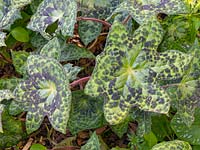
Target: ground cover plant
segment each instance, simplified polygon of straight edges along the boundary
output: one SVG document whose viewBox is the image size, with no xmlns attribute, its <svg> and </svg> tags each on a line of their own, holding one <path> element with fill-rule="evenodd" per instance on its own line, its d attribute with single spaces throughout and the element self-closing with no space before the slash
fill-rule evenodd
<svg viewBox="0 0 200 150">
<path fill-rule="evenodd" d="M 200 44 L 200 1 L 194 0 L 97 0 L 0 0 L 0 107 L 0 149 L 21 149 L 25 150 L 50 149 L 58 150 L 66 149 L 73 150 L 77 149 L 86 150 L 168 150 L 172 149 L 191 150 L 200 150 Z"/>
</svg>

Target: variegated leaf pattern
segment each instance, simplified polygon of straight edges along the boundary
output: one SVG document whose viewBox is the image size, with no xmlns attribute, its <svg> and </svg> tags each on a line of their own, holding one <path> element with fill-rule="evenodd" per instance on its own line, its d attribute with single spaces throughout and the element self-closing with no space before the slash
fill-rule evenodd
<svg viewBox="0 0 200 150">
<path fill-rule="evenodd" d="M 96 132 L 95 131 L 85 145 L 81 147 L 81 150 L 101 150 L 100 145 L 100 143 L 97 134 L 96 136 Z"/>
<path fill-rule="evenodd" d="M 31 3 L 33 1 L 31 0 L 11 0 L 11 7 L 14 8 L 21 8 Z"/>
<path fill-rule="evenodd" d="M 0 103 L 2 100 L 9 99 L 15 98 L 14 97 L 13 93 L 9 90 L 0 90 Z M 1 117 L 2 119 L 1 115 L 3 111 L 4 107 L 4 105 L 2 104 L 0 104 L 0 132 L 3 132 L 2 124 L 2 120 Z"/>
<path fill-rule="evenodd" d="M 104 98 L 104 112 L 106 120 L 111 124 L 117 124 L 123 121 L 123 120 L 128 114 L 131 107 L 136 106 L 145 111 L 157 112 L 167 114 L 170 107 L 170 100 L 168 94 L 158 85 L 156 81 L 170 77 L 169 79 L 173 79 L 180 78 L 190 62 L 191 58 L 190 56 L 180 52 L 170 51 L 169 54 L 155 52 L 162 38 L 163 31 L 159 23 L 154 16 L 136 30 L 133 36 L 129 37 L 125 27 L 121 23 L 115 22 L 112 26 L 112 28 L 109 34 L 104 52 L 97 56 L 96 65 L 91 78 L 86 86 L 85 91 L 88 94 L 94 96 L 102 95 Z M 176 66 L 176 69 L 171 68 Z"/>
<path fill-rule="evenodd" d="M 42 56 L 36 55 L 30 55 L 27 60 L 27 64 L 29 79 L 19 84 L 14 91 L 16 98 L 15 100 L 23 106 L 24 111 L 28 111 L 26 118 L 26 124 L 27 132 L 30 133 L 38 129 L 44 117 L 47 116 L 54 129 L 55 129 L 65 134 L 71 103 L 71 93 L 69 87 L 69 82 L 64 70 L 61 64 L 57 60 L 50 58 L 46 58 Z"/>
<path fill-rule="evenodd" d="M 40 53 L 40 55 L 52 58 L 59 60 L 61 55 L 61 50 L 59 41 L 57 37 L 55 37 L 46 44 L 44 46 L 41 50 Z"/>
<path fill-rule="evenodd" d="M 153 147 L 151 150 L 179 150 L 177 149 L 184 150 L 192 150 L 192 148 L 189 143 L 184 141 L 178 140 L 173 140 L 175 141 L 162 142 L 158 144 L 157 144 L 154 146 Z"/>
<path fill-rule="evenodd" d="M 74 25 L 76 21 L 77 5 L 75 1 L 73 0 L 44 0 L 39 6 L 36 12 L 32 17 L 27 27 L 32 30 L 40 32 L 45 38 L 50 38 L 50 35 L 47 33 L 45 31 L 48 26 L 57 21 L 58 21 L 58 27 L 56 31 L 58 32 L 62 32 L 60 33 L 65 36 L 69 36 L 73 35 Z"/>
<path fill-rule="evenodd" d="M 6 37 L 6 33 L 2 32 L 0 32 L 0 47 L 5 46 L 6 46 L 5 41 L 4 41 Z"/>
<path fill-rule="evenodd" d="M 72 66 L 74 65 L 69 63 L 67 64 L 66 64 L 63 66 L 65 70 L 67 76 L 70 81 L 72 81 L 76 79 L 78 74 L 82 69 L 81 67 L 77 66 Z"/>
<path fill-rule="evenodd" d="M 72 92 L 72 104 L 70 113 L 70 117 L 68 123 L 68 127 L 71 133 L 75 135 L 76 134 L 80 131 L 82 131 L 88 129 L 92 129 L 97 128 L 102 126 L 104 121 L 103 110 L 103 99 L 99 98 L 90 97 L 90 96 L 84 94 L 83 90 L 79 91 Z"/>
<path fill-rule="evenodd" d="M 193 145 L 200 145 L 200 126 L 199 128 L 200 120 L 199 116 L 200 114 L 200 108 L 196 108 L 194 115 L 194 119 L 195 118 L 193 123 L 188 128 L 188 125 L 184 123 L 184 121 L 182 115 L 184 115 L 184 114 L 177 112 L 179 113 L 176 113 L 171 121 L 171 126 L 173 130 L 178 137 L 180 139 L 188 142 Z"/>
<path fill-rule="evenodd" d="M 159 13 L 164 13 L 170 15 L 172 15 L 182 13 L 187 13 L 188 11 L 186 6 L 183 0 L 152 0 L 154 1 L 146 0 L 127 0 L 123 2 L 119 5 L 119 7 L 112 13 L 114 14 L 125 11 L 130 13 L 131 16 L 140 24 L 141 24 L 146 20 L 147 20 L 152 16 L 154 16 L 158 14 Z"/>
</svg>

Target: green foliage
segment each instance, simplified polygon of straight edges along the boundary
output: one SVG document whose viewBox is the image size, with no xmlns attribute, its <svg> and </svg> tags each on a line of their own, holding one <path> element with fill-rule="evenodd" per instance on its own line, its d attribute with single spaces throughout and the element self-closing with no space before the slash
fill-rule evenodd
<svg viewBox="0 0 200 150">
<path fill-rule="evenodd" d="M 28 42 L 29 40 L 29 34 L 27 30 L 21 27 L 17 27 L 11 30 L 11 32 L 12 36 L 18 41 L 23 42 Z"/>
<path fill-rule="evenodd" d="M 19 102 L 24 111 L 28 111 L 26 118 L 26 127 L 28 134 L 36 130 L 40 127 L 42 121 L 45 116 L 49 116 L 48 117 L 53 127 L 60 132 L 65 133 L 66 131 L 67 121 L 69 117 L 69 114 L 71 102 L 71 93 L 69 89 L 69 82 L 61 65 L 54 59 L 50 58 L 45 58 L 41 56 L 37 55 L 30 55 L 27 60 L 27 66 L 29 77 L 29 79 L 19 84 L 14 91 L 15 97 L 17 102 Z"/>
<path fill-rule="evenodd" d="M 57 32 L 61 32 L 63 36 L 72 36 L 73 34 L 74 25 L 76 20 L 76 14 L 77 8 L 76 4 L 74 0 L 61 0 L 63 1 L 57 0 L 44 0 L 39 6 L 37 9 L 36 13 L 31 17 L 31 20 L 28 25 L 28 28 L 34 31 L 40 32 L 44 37 L 49 38 L 50 36 L 49 34 L 45 32 L 45 31 L 49 25 L 50 25 L 58 20 L 58 25 Z"/>
<path fill-rule="evenodd" d="M 98 137 L 96 134 L 96 132 L 94 132 L 91 136 L 90 138 L 85 145 L 81 147 L 81 150 L 100 150 L 100 145 Z"/>
<path fill-rule="evenodd" d="M 171 150 L 175 149 L 188 150 L 192 150 L 191 145 L 190 147 L 189 143 L 183 141 L 177 140 L 173 140 L 175 141 L 163 142 L 158 144 L 154 146 L 151 150 Z"/>
<path fill-rule="evenodd" d="M 83 130 L 101 127 L 103 124 L 104 119 L 103 116 L 103 100 L 98 98 L 93 98 L 88 96 L 83 93 L 83 91 L 74 91 L 76 92 L 72 92 L 72 103 L 70 115 L 68 123 L 68 126 L 72 134 L 75 134 Z"/>
<path fill-rule="evenodd" d="M 120 138 L 128 136 L 129 142 L 127 148 L 140 150 L 173 149 L 197 149 L 200 144 L 199 130 L 200 96 L 200 14 L 200 2 L 196 0 L 78 0 L 0 0 L 0 108 L 0 149 L 14 145 L 25 135 L 21 129 L 21 122 L 13 118 L 8 114 L 17 115 L 22 112 L 26 112 L 26 130 L 28 134 L 38 129 L 42 124 L 43 118 L 47 117 L 53 129 L 65 134 L 67 127 L 73 135 L 85 130 L 93 131 L 106 125 Z M 103 136 L 97 136 L 95 131 L 86 144 L 80 148 L 84 150 L 93 149 L 123 149 L 118 147 L 112 148 L 109 144 L 109 148 L 103 141 Z M 45 149 L 50 148 L 34 143 L 30 149 Z M 67 146 L 72 146 L 75 137 L 70 137 Z M 107 34 L 106 41 L 103 39 Z M 90 46 L 92 41 L 96 41 Z"/>
<path fill-rule="evenodd" d="M 44 146 L 40 144 L 33 144 L 32 146 L 31 144 L 30 150 L 45 150 L 48 149 Z"/>
</svg>

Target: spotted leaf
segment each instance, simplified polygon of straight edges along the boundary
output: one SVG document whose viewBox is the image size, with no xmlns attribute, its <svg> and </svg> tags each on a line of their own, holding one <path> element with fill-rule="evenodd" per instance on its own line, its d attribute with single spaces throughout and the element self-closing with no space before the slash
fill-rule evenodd
<svg viewBox="0 0 200 150">
<path fill-rule="evenodd" d="M 120 123 L 128 114 L 131 107 L 138 106 L 141 110 L 167 114 L 170 106 L 170 100 L 168 94 L 158 85 L 157 80 L 169 76 L 176 79 L 181 77 L 191 58 L 185 54 L 179 53 L 177 57 L 175 52 L 171 51 L 170 54 L 170 61 L 168 57 L 163 57 L 164 53 L 159 53 L 156 51 L 158 46 L 162 39 L 163 31 L 156 18 L 152 17 L 152 18 L 139 27 L 131 37 L 128 36 L 125 26 L 117 22 L 114 23 L 107 39 L 105 50 L 101 54 L 97 56 L 96 62 L 97 62 L 91 78 L 86 86 L 85 91 L 88 94 L 94 96 L 102 95 L 105 101 L 104 106 L 104 112 L 106 120 L 112 125 Z M 169 61 L 178 68 L 179 73 L 174 72 L 173 68 L 165 63 Z M 172 69 L 168 72 L 164 71 L 167 69 Z M 171 58 L 171 56 L 174 53 L 175 57 Z"/>
<path fill-rule="evenodd" d="M 30 4 L 32 0 L 11 0 L 11 7 L 16 8 L 20 8 L 25 6 L 29 4 L 29 2 Z"/>
<path fill-rule="evenodd" d="M 83 91 L 74 91 L 76 92 L 72 92 L 72 105 L 70 114 L 70 118 L 68 124 L 68 126 L 72 134 L 75 134 L 83 130 L 101 127 L 103 124 L 104 117 L 103 116 L 103 100 L 99 98 L 95 98 L 88 96 L 83 93 Z"/>
<path fill-rule="evenodd" d="M 69 83 L 68 79 L 65 74 L 65 72 L 63 68 L 59 62 L 54 59 L 50 58 L 45 58 L 41 56 L 37 55 L 30 55 L 27 60 L 27 65 L 29 77 L 26 81 L 22 82 L 18 85 L 14 91 L 16 98 L 15 100 L 22 106 L 24 111 L 28 111 L 26 119 L 26 124 L 27 132 L 30 133 L 38 129 L 44 117 L 47 116 L 50 122 L 55 129 L 65 134 L 66 127 L 69 116 L 70 107 L 71 103 L 71 94 L 69 88 Z"/>
<path fill-rule="evenodd" d="M 63 66 L 65 70 L 66 74 L 67 75 L 69 80 L 72 81 L 76 79 L 78 74 L 82 69 L 82 68 L 77 66 L 73 66 L 73 65 L 69 63 Z"/>
<path fill-rule="evenodd" d="M 61 51 L 60 44 L 57 37 L 55 37 L 46 44 L 44 46 L 41 50 L 40 53 L 40 55 L 52 58 L 59 60 L 61 55 Z"/>
<path fill-rule="evenodd" d="M 192 148 L 189 144 L 189 143 L 184 141 L 178 140 L 173 140 L 175 141 L 162 142 L 154 146 L 153 147 L 151 150 L 171 150 L 175 149 L 188 150 L 192 150 Z"/>
<path fill-rule="evenodd" d="M 160 13 L 168 14 L 169 15 L 182 13 L 186 13 L 188 12 L 187 8 L 185 4 L 182 0 L 156 0 L 152 1 L 148 0 L 142 1 L 144 0 L 129 0 L 122 2 L 119 6 L 114 12 L 113 14 L 114 14 L 125 11 L 125 12 L 129 12 L 132 17 L 140 24 L 141 24 L 153 16 L 155 16 Z"/>
<path fill-rule="evenodd" d="M 96 136 L 96 132 L 95 131 L 85 145 L 81 147 L 81 150 L 101 150 L 100 145 L 100 143 L 97 134 Z"/>
<path fill-rule="evenodd" d="M 5 41 L 4 41 L 6 37 L 6 33 L 2 32 L 0 32 L 0 47 L 5 46 L 6 46 Z"/>
<path fill-rule="evenodd" d="M 178 137 L 180 139 L 188 142 L 193 145 L 200 145 L 200 126 L 199 128 L 200 121 L 199 117 L 200 113 L 200 109 L 198 107 L 195 111 L 194 117 L 195 119 L 191 126 L 189 128 L 186 123 L 185 125 L 183 118 L 182 120 L 182 114 L 180 113 L 176 113 L 172 120 L 171 121 L 171 126 L 174 131 Z"/>
<path fill-rule="evenodd" d="M 28 25 L 28 28 L 34 31 L 37 31 L 41 33 L 44 37 L 49 38 L 50 36 L 49 34 L 45 32 L 48 26 L 57 21 L 58 21 L 58 27 L 56 31 L 58 32 L 62 32 L 60 33 L 65 36 L 69 36 L 73 35 L 73 33 L 74 25 L 76 21 L 76 17 L 77 9 L 76 2 L 73 0 L 44 0 L 39 6 L 36 12 L 32 17 L 31 20 Z"/>
<path fill-rule="evenodd" d="M 15 97 L 14 96 L 13 93 L 9 90 L 0 90 L 0 102 L 3 100 L 7 99 L 11 99 Z"/>
</svg>

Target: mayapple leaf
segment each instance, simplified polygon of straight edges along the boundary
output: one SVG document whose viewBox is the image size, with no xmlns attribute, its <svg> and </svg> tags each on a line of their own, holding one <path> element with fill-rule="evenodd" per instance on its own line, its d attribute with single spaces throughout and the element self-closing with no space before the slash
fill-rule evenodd
<svg viewBox="0 0 200 150">
<path fill-rule="evenodd" d="M 188 128 L 188 126 L 184 121 L 182 115 L 184 115 L 179 112 L 176 113 L 171 121 L 171 126 L 174 131 L 178 137 L 178 138 L 188 142 L 193 145 L 200 145 L 200 126 L 199 128 L 200 121 L 199 117 L 200 113 L 200 109 L 198 108 L 197 107 L 194 114 L 194 118 L 195 118 L 193 123 Z"/>
<path fill-rule="evenodd" d="M 182 0 L 156 0 L 152 1 L 148 0 L 129 0 L 122 2 L 115 10 L 113 13 L 114 14 L 122 12 L 129 12 L 132 17 L 140 24 L 141 24 L 153 16 L 155 16 L 160 13 L 169 14 L 167 15 L 172 15 L 176 14 L 185 13 L 189 12 L 185 4 Z"/>
<path fill-rule="evenodd" d="M 7 110 L 5 107 L 4 110 L 2 113 L 2 119 L 3 129 L 3 133 L 0 133 L 0 149 L 5 149 L 9 147 L 11 147 L 15 145 L 26 136 L 26 134 L 23 129 L 23 126 L 21 121 L 16 119 L 16 118 L 9 115 Z"/>
<path fill-rule="evenodd" d="M 136 106 L 140 108 L 141 110 L 166 114 L 168 113 L 170 106 L 170 100 L 168 95 L 162 87 L 156 82 L 162 79 L 169 77 L 175 79 L 182 77 L 184 72 L 189 64 L 191 59 L 190 55 L 185 54 L 180 52 L 172 51 L 171 50 L 165 59 L 165 53 L 159 53 L 156 51 L 158 46 L 161 41 L 163 35 L 163 31 L 159 23 L 155 17 L 152 17 L 140 26 L 130 38 L 124 25 L 116 21 L 113 24 L 108 36 L 105 49 L 96 59 L 96 65 L 91 78 L 87 84 L 85 90 L 86 94 L 93 96 L 104 96 L 104 114 L 107 121 L 112 125 L 122 122 L 128 114 L 131 107 Z M 177 74 L 175 72 L 177 68 Z"/>
<path fill-rule="evenodd" d="M 79 25 L 78 32 L 80 36 L 81 39 L 85 45 L 87 45 L 92 41 L 97 38 L 97 37 L 101 32 L 102 28 L 102 24 L 100 23 L 95 22 L 91 21 L 79 21 Z"/>
<path fill-rule="evenodd" d="M 12 61 L 13 59 L 13 64 L 17 72 L 21 74 L 25 74 L 25 72 L 26 72 L 24 68 L 25 68 L 26 64 L 26 61 L 29 55 L 29 53 L 24 51 L 11 51 Z"/>
<path fill-rule="evenodd" d="M 0 33 L 0 47 L 5 46 L 6 46 L 5 42 L 6 34 L 7 33 L 1 32 Z"/>
<path fill-rule="evenodd" d="M 67 76 L 70 81 L 72 81 L 76 79 L 78 74 L 82 69 L 81 67 L 77 66 L 72 66 L 74 65 L 69 63 L 67 64 L 66 64 L 63 66 L 65 70 Z"/>
<path fill-rule="evenodd" d="M 23 107 L 24 111 L 28 111 L 27 116 L 26 124 L 27 132 L 30 133 L 38 129 L 44 117 L 47 116 L 53 128 L 63 133 L 66 133 L 67 122 L 69 118 L 69 114 L 71 103 L 71 93 L 69 87 L 69 82 L 64 70 L 61 64 L 57 60 L 50 58 L 46 58 L 42 56 L 38 55 L 30 55 L 27 60 L 27 65 L 29 77 L 26 81 L 22 82 L 18 85 L 14 91 L 14 94 L 16 97 L 15 101 L 19 103 Z"/>
<path fill-rule="evenodd" d="M 33 1 L 31 0 L 11 0 L 11 7 L 14 8 L 21 8 L 31 3 Z"/>
<path fill-rule="evenodd" d="M 76 46 L 78 45 L 71 44 L 67 44 L 62 50 L 61 57 L 60 61 L 64 61 L 79 60 L 81 58 L 92 58 L 94 59 L 95 57 L 92 52 L 91 52 L 87 49 Z"/>
<path fill-rule="evenodd" d="M 48 42 L 48 43 L 44 45 L 40 52 L 40 55 L 52 58 L 59 60 L 61 55 L 61 50 L 59 41 L 57 37 L 54 37 L 53 39 Z"/>
<path fill-rule="evenodd" d="M 15 89 L 16 85 L 20 82 L 24 80 L 23 79 L 17 78 L 10 78 L 4 79 L 5 78 L 1 79 L 0 80 L 0 90 L 7 89 L 11 90 L 11 91 Z"/>
<path fill-rule="evenodd" d="M 96 136 L 96 132 L 95 131 L 85 145 L 81 147 L 81 150 L 101 150 L 100 145 L 100 143 L 97 134 Z"/>
<path fill-rule="evenodd" d="M 173 140 L 175 141 L 162 142 L 158 144 L 157 144 L 154 146 L 153 147 L 151 150 L 174 150 L 172 149 L 176 150 L 174 149 L 188 150 L 192 150 L 192 148 L 189 143 L 184 141 L 178 140 Z"/>
<path fill-rule="evenodd" d="M 45 31 L 49 25 L 53 24 L 54 22 L 58 21 L 58 27 L 56 31 L 57 32 L 62 32 L 60 33 L 64 36 L 71 36 L 73 35 L 74 25 L 76 21 L 77 6 L 75 1 L 73 0 L 44 0 L 38 7 L 37 11 L 36 12 L 32 17 L 27 27 L 32 30 L 35 31 L 40 32 L 45 38 L 49 38 L 50 36 L 49 34 L 45 32 Z"/>
<path fill-rule="evenodd" d="M 13 93 L 9 90 L 0 90 L 0 102 L 3 100 L 7 99 L 8 100 L 14 98 L 14 97 Z"/>
<path fill-rule="evenodd" d="M 68 123 L 68 127 L 71 133 L 74 134 L 78 133 L 80 131 L 84 131 L 82 130 L 97 128 L 102 126 L 103 124 L 104 117 L 103 114 L 103 99 L 99 98 L 95 98 L 88 96 L 83 93 L 83 91 L 74 91 L 76 92 L 72 92 L 72 104 L 70 113 L 70 117 Z"/>
</svg>

